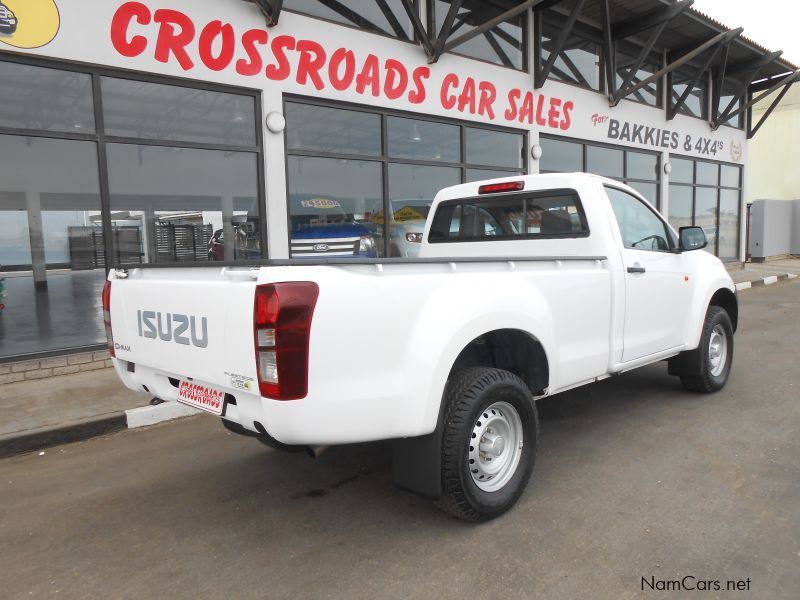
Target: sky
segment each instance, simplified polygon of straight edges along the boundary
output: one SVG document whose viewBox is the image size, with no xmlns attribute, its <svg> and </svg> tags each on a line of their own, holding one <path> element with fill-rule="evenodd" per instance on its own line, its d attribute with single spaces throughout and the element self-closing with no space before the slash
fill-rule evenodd
<svg viewBox="0 0 800 600">
<path fill-rule="evenodd" d="M 695 0 L 693 8 L 710 16 L 732 29 L 740 26 L 744 28 L 743 35 L 772 51 L 784 50 L 784 58 L 795 64 L 800 65 L 800 4 L 795 0 Z"/>
</svg>

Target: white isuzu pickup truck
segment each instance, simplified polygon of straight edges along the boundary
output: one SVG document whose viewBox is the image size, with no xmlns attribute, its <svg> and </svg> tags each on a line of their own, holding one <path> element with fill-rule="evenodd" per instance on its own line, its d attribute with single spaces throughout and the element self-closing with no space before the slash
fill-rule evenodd
<svg viewBox="0 0 800 600">
<path fill-rule="evenodd" d="M 453 186 L 438 192 L 427 219 L 419 259 L 268 260 L 250 265 L 218 264 L 200 268 L 129 267 L 111 271 L 103 293 L 104 320 L 116 371 L 129 389 L 146 391 L 166 401 L 179 401 L 220 416 L 226 428 L 284 450 L 379 440 L 393 440 L 393 474 L 396 485 L 437 500 L 446 511 L 473 522 L 492 519 L 510 508 L 522 494 L 532 471 L 539 432 L 535 400 L 664 359 L 689 390 L 710 393 L 724 387 L 731 368 L 738 307 L 734 284 L 720 260 L 705 251 L 706 237 L 701 227 L 682 228 L 678 235 L 637 192 L 617 182 L 588 174 L 550 174 L 507 178 Z"/>
</svg>

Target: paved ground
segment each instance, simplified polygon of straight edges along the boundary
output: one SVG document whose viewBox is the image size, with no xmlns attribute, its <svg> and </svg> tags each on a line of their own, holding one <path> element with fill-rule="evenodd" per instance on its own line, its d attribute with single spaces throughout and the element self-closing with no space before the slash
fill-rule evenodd
<svg viewBox="0 0 800 600">
<path fill-rule="evenodd" d="M 61 376 L 39 380 L 0 385 L 0 445 L 21 435 L 46 432 L 55 429 L 73 427 L 117 415 L 123 420 L 125 410 L 147 405 L 152 396 L 131 391 L 121 386 L 113 368 Z"/>
<path fill-rule="evenodd" d="M 641 592 L 641 578 L 750 579 L 750 592 L 696 593 L 699 598 L 796 598 L 800 584 L 800 370 L 796 359 L 800 334 L 800 279 L 742 293 L 742 319 L 732 380 L 723 392 L 705 398 L 688 393 L 659 364 L 543 402 L 540 452 L 532 484 L 515 509 L 495 522 L 477 526 L 452 520 L 424 500 L 392 488 L 387 444 L 334 448 L 317 460 L 266 450 L 254 441 L 227 434 L 212 417 L 199 417 L 115 435 L 0 461 L 0 580 L 5 598 L 51 597 L 170 598 L 224 597 L 303 598 L 587 598 L 688 597 L 682 593 Z"/>
<path fill-rule="evenodd" d="M 729 267 L 729 272 L 735 283 L 752 281 L 775 275 L 791 274 L 800 275 L 800 258 L 788 258 L 786 259 L 774 260 L 762 263 L 746 263 L 744 270 L 738 265 L 733 265 Z"/>
</svg>

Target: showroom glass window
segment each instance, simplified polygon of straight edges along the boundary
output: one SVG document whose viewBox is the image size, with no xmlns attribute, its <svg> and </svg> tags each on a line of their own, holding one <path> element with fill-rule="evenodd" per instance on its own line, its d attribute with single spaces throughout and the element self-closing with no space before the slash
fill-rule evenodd
<svg viewBox="0 0 800 600">
<path fill-rule="evenodd" d="M 541 173 L 570 172 L 586 172 L 605 176 L 625 183 L 640 193 L 653 207 L 660 208 L 659 192 L 660 188 L 660 158 L 657 153 L 629 150 L 620 148 L 574 141 L 554 137 L 540 136 L 540 143 L 543 153 L 539 164 Z"/>
<path fill-rule="evenodd" d="M 261 258 L 261 230 L 259 214 L 258 171 L 259 156 L 254 96 L 103 76 L 100 79 L 107 146 L 109 188 L 115 258 L 122 263 L 231 261 Z"/>
<path fill-rule="evenodd" d="M 527 15 L 523 13 L 504 21 L 452 49 L 452 54 L 458 54 L 519 70 L 527 70 Z M 508 10 L 508 6 L 501 2 L 463 2 L 456 15 L 448 37 L 454 39 L 473 30 L 476 26 L 491 20 Z M 428 0 L 428 31 L 436 32 L 437 37 L 452 5 L 451 0 Z"/>
<path fill-rule="evenodd" d="M 684 102 L 678 109 L 678 113 L 705 119 L 707 115 L 708 90 L 709 86 L 707 74 L 703 74 L 686 98 Z M 682 68 L 675 71 L 667 76 L 669 95 L 669 106 L 673 107 L 697 76 L 697 71 L 689 68 Z"/>
<path fill-rule="evenodd" d="M 703 227 L 709 242 L 708 250 L 724 260 L 737 260 L 739 255 L 739 237 L 741 217 L 742 177 L 742 170 L 740 166 L 673 157 L 669 160 L 672 167 L 670 175 L 669 198 L 669 221 L 676 230 L 682 227 L 693 225 Z"/>
<path fill-rule="evenodd" d="M 637 46 L 626 43 L 622 41 L 618 41 L 615 48 L 616 56 L 616 85 L 618 90 L 629 76 L 631 68 L 637 63 L 641 49 Z M 629 95 L 625 98 L 627 99 L 659 108 L 662 104 L 661 83 L 664 78 L 659 78 Z M 659 58 L 656 53 L 651 53 L 639 68 L 630 80 L 629 85 L 635 85 L 649 78 L 661 68 Z"/>
<path fill-rule="evenodd" d="M 729 114 L 740 109 L 743 102 L 742 98 L 738 96 L 739 86 L 726 79 L 719 102 L 719 109 L 720 113 L 725 112 L 728 107 L 731 106 Z M 739 129 L 744 129 L 745 119 L 745 112 L 728 119 L 722 124 Z"/>
<path fill-rule="evenodd" d="M 432 119 L 396 112 L 388 112 L 356 107 L 320 103 L 296 98 L 285 103 L 288 186 L 288 204 L 291 254 L 293 258 L 314 257 L 341 258 L 418 257 L 425 223 L 432 200 L 439 189 L 464 182 L 508 176 L 526 172 L 524 135 L 515 131 Z"/>
<path fill-rule="evenodd" d="M 548 78 L 555 80 L 577 85 L 594 90 L 601 90 L 600 63 L 600 45 L 592 38 L 583 35 L 577 26 L 569 36 L 554 62 Z M 537 58 L 540 68 L 546 64 L 550 57 L 559 35 L 566 24 L 567 17 L 554 9 L 548 9 L 534 12 L 537 20 L 538 32 L 538 54 Z"/>
<path fill-rule="evenodd" d="M 397 38 L 404 41 L 414 41 L 414 35 L 410 20 L 403 6 L 403 0 L 361 0 L 357 3 L 328 0 L 282 0 L 284 9 L 323 19 L 337 23 L 356 27 L 369 32 Z M 413 5 L 417 3 L 411 0 Z"/>
<path fill-rule="evenodd" d="M 214 259 L 237 260 L 262 256 L 258 166 L 261 155 L 254 94 L 230 93 L 118 76 L 115 72 L 11 56 L 0 61 L 0 164 L 0 277 L 5 279 L 3 327 L 0 331 L 0 358 L 103 344 L 105 337 L 100 316 L 99 296 L 107 269 L 122 263 L 207 262 Z"/>
</svg>

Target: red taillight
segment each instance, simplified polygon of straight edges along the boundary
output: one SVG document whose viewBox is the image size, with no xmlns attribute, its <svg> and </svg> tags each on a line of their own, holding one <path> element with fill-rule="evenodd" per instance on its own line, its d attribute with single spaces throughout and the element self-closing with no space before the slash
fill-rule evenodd
<svg viewBox="0 0 800 600">
<path fill-rule="evenodd" d="M 513 182 L 504 182 L 500 183 L 483 185 L 479 187 L 479 194 L 486 194 L 513 191 L 520 191 L 524 189 L 524 181 L 515 181 Z"/>
<path fill-rule="evenodd" d="M 256 286 L 254 306 L 254 334 L 256 366 L 261 395 L 275 400 L 292 400 L 304 398 L 308 391 L 309 338 L 312 318 L 319 291 L 318 286 L 312 282 L 285 282 Z"/>
<path fill-rule="evenodd" d="M 103 318 L 107 341 L 108 350 L 111 356 L 115 358 L 115 352 L 111 322 L 111 282 L 106 280 L 102 293 Z"/>
</svg>

